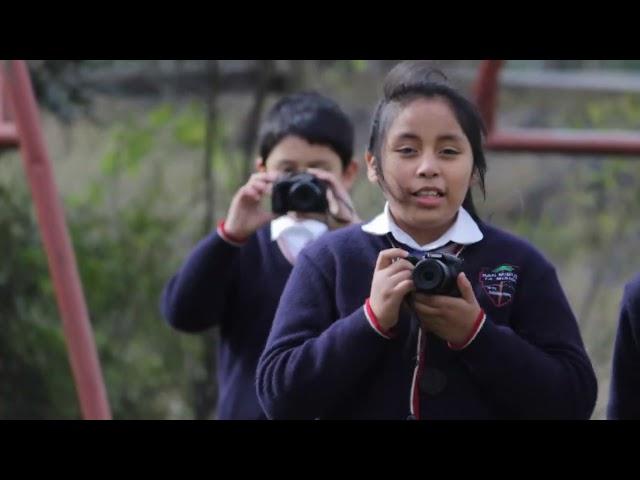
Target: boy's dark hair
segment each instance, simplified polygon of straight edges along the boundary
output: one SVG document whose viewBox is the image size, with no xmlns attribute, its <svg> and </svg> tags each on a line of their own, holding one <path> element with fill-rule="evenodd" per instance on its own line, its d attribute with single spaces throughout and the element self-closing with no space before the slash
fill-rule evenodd
<svg viewBox="0 0 640 480">
<path fill-rule="evenodd" d="M 259 153 L 263 163 L 278 143 L 286 136 L 293 135 L 300 137 L 312 144 L 326 145 L 339 155 L 344 169 L 352 161 L 354 142 L 354 127 L 351 121 L 336 102 L 316 92 L 300 92 L 283 97 L 270 109 L 261 127 L 259 135 Z"/>
<path fill-rule="evenodd" d="M 473 162 L 473 169 L 477 174 L 481 191 L 485 196 L 485 175 L 487 167 L 483 149 L 483 139 L 486 134 L 486 130 L 482 118 L 474 104 L 448 84 L 446 76 L 427 62 L 423 61 L 405 61 L 397 65 L 387 74 L 384 84 L 384 97 L 378 104 L 374 113 L 368 149 L 376 160 L 375 168 L 383 186 L 384 180 L 381 167 L 383 144 L 390 126 L 402 107 L 419 98 L 431 98 L 438 97 L 448 101 L 456 117 L 472 148 Z M 479 220 L 473 201 L 470 188 L 462 205 L 475 220 Z M 390 108 L 395 106 L 400 108 Z"/>
</svg>

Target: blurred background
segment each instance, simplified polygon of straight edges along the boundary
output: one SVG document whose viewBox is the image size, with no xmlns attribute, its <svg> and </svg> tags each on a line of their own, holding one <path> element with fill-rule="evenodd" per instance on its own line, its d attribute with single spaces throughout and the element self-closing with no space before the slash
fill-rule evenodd
<svg viewBox="0 0 640 480">
<path fill-rule="evenodd" d="M 157 309 L 162 288 L 192 247 L 224 217 L 231 197 L 253 169 L 257 133 L 263 113 L 284 93 L 313 88 L 338 100 L 357 126 L 356 156 L 362 170 L 352 196 L 361 217 L 366 220 L 378 214 L 384 203 L 381 193 L 365 179 L 363 156 L 373 109 L 380 95 L 384 75 L 399 60 L 125 60 L 47 60 L 28 62 L 41 109 L 42 123 L 74 246 L 113 416 L 117 419 L 206 419 L 214 417 L 217 392 L 215 377 L 216 330 L 195 336 L 174 332 L 165 324 Z M 634 157 L 488 152 L 487 197 L 475 196 L 482 218 L 530 240 L 555 264 L 577 318 L 600 383 L 594 419 L 604 419 L 608 393 L 611 357 L 622 287 L 640 267 L 637 254 L 640 237 L 640 162 Z M 0 150 L 0 419 L 73 419 L 81 417 L 54 294 L 29 192 L 18 150 Z M 510 60 L 501 73 L 497 127 L 572 129 L 638 130 L 640 126 L 640 60 Z M 463 92 L 470 94 L 481 61 L 443 60 L 435 62 Z"/>
</svg>

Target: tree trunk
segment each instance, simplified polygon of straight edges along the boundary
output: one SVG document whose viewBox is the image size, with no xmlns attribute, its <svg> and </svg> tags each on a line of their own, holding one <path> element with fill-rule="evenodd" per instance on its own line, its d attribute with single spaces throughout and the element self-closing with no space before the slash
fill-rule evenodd
<svg viewBox="0 0 640 480">
<path fill-rule="evenodd" d="M 257 142 L 258 131 L 264 106 L 269 90 L 269 85 L 274 69 L 273 60 L 260 60 L 258 63 L 258 80 L 255 86 L 253 103 L 245 122 L 245 127 L 242 142 L 244 157 L 244 165 L 243 178 L 246 179 L 251 175 L 254 167 L 254 162 L 255 150 Z"/>
<path fill-rule="evenodd" d="M 203 219 L 203 236 L 209 234 L 213 227 L 215 211 L 214 182 L 212 169 L 214 146 L 220 140 L 217 125 L 217 104 L 219 80 L 219 68 L 217 60 L 210 60 L 207 64 L 206 68 L 209 81 L 209 87 L 206 94 L 206 104 L 207 108 L 205 138 L 205 149 L 203 161 L 203 170 L 205 186 L 205 211 Z M 194 386 L 195 394 L 194 410 L 196 420 L 203 420 L 212 419 L 215 414 L 215 410 L 218 393 L 216 373 L 217 339 L 217 331 L 207 331 L 201 337 L 203 344 L 203 353 L 204 369 L 206 373 L 204 378 L 196 382 Z"/>
</svg>

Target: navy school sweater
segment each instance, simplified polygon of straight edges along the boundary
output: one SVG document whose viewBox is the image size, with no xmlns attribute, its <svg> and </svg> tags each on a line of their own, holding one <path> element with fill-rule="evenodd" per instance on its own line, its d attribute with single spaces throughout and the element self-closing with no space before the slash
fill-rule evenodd
<svg viewBox="0 0 640 480">
<path fill-rule="evenodd" d="M 626 285 L 621 305 L 617 332 L 613 354 L 612 371 L 610 389 L 610 394 L 607 412 L 608 419 L 640 419 L 640 274 Z"/>
<path fill-rule="evenodd" d="M 527 242 L 486 224 L 478 224 L 485 237 L 482 241 L 466 247 L 460 256 L 465 262 L 465 270 L 487 319 L 472 343 L 461 351 L 452 350 L 434 334 L 427 334 L 422 354 L 418 358 L 416 344 L 406 340 L 410 334 L 410 313 L 404 310 L 399 319 L 396 338 L 388 339 L 377 333 L 367 321 L 363 306 L 369 294 L 375 263 L 380 251 L 391 247 L 387 238 L 362 232 L 360 224 L 324 236 L 301 252 L 283 293 L 268 341 L 257 369 L 257 390 L 260 401 L 268 416 L 277 419 L 409 419 L 412 383 L 415 377 L 420 419 L 493 419 L 508 418 L 589 419 L 596 401 L 597 383 L 591 363 L 586 354 L 575 318 L 559 283 L 554 267 Z"/>
<path fill-rule="evenodd" d="M 267 224 L 250 237 L 247 243 L 240 247 L 227 243 L 216 231 L 201 241 L 190 254 L 178 272 L 167 284 L 162 295 L 161 304 L 162 314 L 172 327 L 185 332 L 200 332 L 216 325 L 220 326 L 220 341 L 217 360 L 219 395 L 217 413 L 218 419 L 266 419 L 258 401 L 255 386 L 255 373 L 258 359 L 266 342 L 279 299 L 292 268 L 276 244 L 270 238 L 270 225 Z"/>
</svg>

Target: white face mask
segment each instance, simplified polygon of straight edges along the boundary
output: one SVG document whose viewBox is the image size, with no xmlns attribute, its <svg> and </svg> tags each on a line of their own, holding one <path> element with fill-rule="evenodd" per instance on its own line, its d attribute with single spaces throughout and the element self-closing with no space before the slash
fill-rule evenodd
<svg viewBox="0 0 640 480">
<path fill-rule="evenodd" d="M 302 249 L 308 244 L 318 238 L 328 230 L 327 225 L 319 221 L 310 219 L 300 220 L 296 220 L 288 216 L 283 216 L 271 222 L 271 239 L 277 242 L 284 256 L 292 263 L 293 263 Z"/>
</svg>

